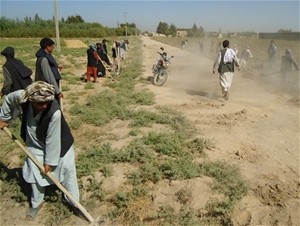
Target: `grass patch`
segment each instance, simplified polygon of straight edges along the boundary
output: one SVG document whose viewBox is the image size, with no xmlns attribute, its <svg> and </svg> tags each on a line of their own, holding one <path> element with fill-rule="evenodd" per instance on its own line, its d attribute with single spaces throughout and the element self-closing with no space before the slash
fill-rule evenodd
<svg viewBox="0 0 300 226">
<path fill-rule="evenodd" d="M 116 155 L 115 156 L 115 161 L 120 162 L 136 163 L 140 163 L 142 164 L 150 161 L 150 162 L 154 160 L 154 156 L 144 143 L 139 139 L 137 139 L 133 141 L 127 146 L 122 150 L 118 151 Z"/>
<path fill-rule="evenodd" d="M 145 138 L 144 136 L 143 142 L 147 145 L 151 145 L 156 152 L 162 154 L 175 157 L 177 156 L 181 156 L 185 154 L 183 151 L 183 142 L 182 137 L 176 134 L 172 133 L 164 133 L 150 132 Z"/>
<path fill-rule="evenodd" d="M 77 162 L 77 174 L 79 178 L 84 176 L 91 175 L 97 170 L 101 169 L 106 164 L 113 162 L 114 158 L 114 150 L 111 146 L 110 144 L 104 144 L 100 146 L 92 148 L 86 152 L 80 155 L 80 156 Z"/>
<path fill-rule="evenodd" d="M 216 179 L 217 183 L 214 188 L 219 191 L 223 193 L 228 197 L 230 198 L 230 200 L 234 202 L 240 199 L 245 195 L 247 194 L 247 187 L 240 174 L 238 168 L 219 162 L 207 162 L 209 163 L 204 163 L 201 167 L 201 171 L 204 175 L 212 177 Z"/>
<path fill-rule="evenodd" d="M 181 158 L 171 159 L 161 163 L 159 168 L 162 173 L 163 173 L 164 177 L 164 178 L 169 179 L 176 180 L 189 179 L 200 176 L 200 169 L 198 165 L 194 162 L 191 156 L 182 156 Z"/>
<path fill-rule="evenodd" d="M 159 168 L 159 164 L 158 166 L 155 162 L 148 162 L 140 166 L 139 170 L 130 174 L 129 176 L 129 180 L 131 184 L 135 186 L 138 185 L 145 183 L 149 181 L 153 182 L 154 184 L 161 180 L 163 178 L 163 174 Z"/>
<path fill-rule="evenodd" d="M 205 156 L 205 150 L 208 150 L 214 147 L 214 143 L 211 140 L 202 138 L 194 138 L 194 139 L 186 141 L 185 145 L 190 153 L 196 154 L 201 156 Z"/>
</svg>

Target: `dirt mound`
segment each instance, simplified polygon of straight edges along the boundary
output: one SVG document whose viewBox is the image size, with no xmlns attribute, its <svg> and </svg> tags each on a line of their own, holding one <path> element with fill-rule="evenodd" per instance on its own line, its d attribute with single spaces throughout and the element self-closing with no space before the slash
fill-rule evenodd
<svg viewBox="0 0 300 226">
<path fill-rule="evenodd" d="M 81 41 L 79 40 L 65 40 L 66 47 L 69 48 L 83 48 L 87 47 L 87 45 Z"/>
</svg>

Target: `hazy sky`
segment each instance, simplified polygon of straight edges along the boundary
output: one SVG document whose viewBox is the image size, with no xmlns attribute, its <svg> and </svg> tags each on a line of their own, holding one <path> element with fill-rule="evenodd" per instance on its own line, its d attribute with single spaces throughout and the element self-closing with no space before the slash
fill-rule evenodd
<svg viewBox="0 0 300 226">
<path fill-rule="evenodd" d="M 229 32 L 244 31 L 267 32 L 276 32 L 280 29 L 291 29 L 294 31 L 299 31 L 299 0 L 289 0 L 285 1 L 271 0 L 262 1 L 256 0 L 248 0 L 230 1 L 224 0 L 212 1 L 173 1 L 169 0 L 163 1 L 148 1 L 144 0 L 134 1 L 93 0 L 95 1 L 83 0 L 57 0 L 58 4 L 58 17 L 66 19 L 72 15 L 79 15 L 83 18 L 85 22 L 97 22 L 105 26 L 112 27 L 116 27 L 118 22 L 123 24 L 126 20 L 129 23 L 135 23 L 140 30 L 145 31 L 155 31 L 160 21 L 165 22 L 170 25 L 173 24 L 178 28 L 190 28 L 195 24 L 203 27 L 205 31 L 219 31 L 219 27 L 223 33 Z M 27 16 L 33 18 L 35 14 L 44 19 L 49 19 L 53 18 L 54 12 L 54 0 L 0 0 L 1 16 L 13 19 L 22 19 Z"/>
</svg>

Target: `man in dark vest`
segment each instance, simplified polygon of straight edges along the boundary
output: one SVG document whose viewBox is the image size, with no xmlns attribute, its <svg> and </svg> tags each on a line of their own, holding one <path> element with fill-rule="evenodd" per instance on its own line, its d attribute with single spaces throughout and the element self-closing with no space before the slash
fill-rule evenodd
<svg viewBox="0 0 300 226">
<path fill-rule="evenodd" d="M 106 46 L 107 41 L 108 40 L 104 39 L 102 41 L 102 50 L 103 54 L 104 55 L 100 56 L 102 60 L 103 61 L 107 63 L 107 65 L 112 66 L 112 64 L 109 59 L 108 55 L 107 44 Z"/>
<path fill-rule="evenodd" d="M 24 90 L 18 90 L 7 95 L 0 111 L 0 130 L 8 126 L 8 122 L 13 120 L 13 110 L 21 106 L 23 111 L 21 129 L 21 136 L 25 143 L 28 149 L 34 156 L 44 167 L 42 173 L 39 168 L 34 164 L 30 158 L 26 158 L 23 168 L 23 176 L 26 182 L 31 184 L 32 191 L 31 198 L 31 207 L 27 214 L 27 218 L 34 219 L 43 205 L 46 186 L 53 183 L 44 175 L 49 172 L 60 181 L 65 188 L 69 191 L 73 198 L 79 201 L 79 192 L 75 164 L 75 157 L 73 144 L 74 140 L 68 125 L 59 106 L 58 102 L 55 98 L 55 91 L 54 87 L 46 82 L 38 81 L 31 84 Z M 65 200 L 69 204 L 73 211 L 79 212 L 77 207 L 65 196 Z"/>
<path fill-rule="evenodd" d="M 213 73 L 214 75 L 216 70 L 217 70 L 219 74 L 220 84 L 223 96 L 225 100 L 228 100 L 231 86 L 233 78 L 234 72 L 234 66 L 237 66 L 238 70 L 240 68 L 236 55 L 233 49 L 229 48 L 229 42 L 228 40 L 224 40 L 222 44 L 224 48 L 220 50 L 216 59 L 213 66 Z"/>
<path fill-rule="evenodd" d="M 60 89 L 60 84 L 61 76 L 59 71 L 59 67 L 51 53 L 53 52 L 54 48 L 54 41 L 49 38 L 46 37 L 41 39 L 40 43 L 40 47 L 41 47 L 36 53 L 37 60 L 36 61 L 35 81 L 44 81 L 54 86 L 55 90 L 55 96 L 57 100 L 59 100 L 64 97 Z"/>
<path fill-rule="evenodd" d="M 103 55 L 102 47 L 102 43 L 96 43 L 96 45 L 97 53 L 100 58 L 100 60 L 98 62 L 98 77 L 104 77 L 106 74 L 106 69 L 103 63 L 103 59 L 102 59 L 101 55 Z"/>
<path fill-rule="evenodd" d="M 17 90 L 24 89 L 29 85 L 32 83 L 31 75 L 33 73 L 31 69 L 24 65 L 22 61 L 15 58 L 15 52 L 13 47 L 6 47 L 2 52 L 1 50 L 1 55 L 5 56 L 6 57 L 6 61 L 2 67 L 3 73 L 4 78 L 3 87 L 0 94 L 1 97 Z"/>
</svg>

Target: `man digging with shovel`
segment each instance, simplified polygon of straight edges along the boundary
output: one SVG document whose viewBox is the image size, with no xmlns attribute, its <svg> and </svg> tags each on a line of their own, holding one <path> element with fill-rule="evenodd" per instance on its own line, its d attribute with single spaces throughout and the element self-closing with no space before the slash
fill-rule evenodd
<svg viewBox="0 0 300 226">
<path fill-rule="evenodd" d="M 13 92 L 7 95 L 0 110 L 0 129 L 6 129 L 8 122 L 14 119 L 13 116 L 14 109 L 21 107 L 23 111 L 21 129 L 21 136 L 26 144 L 29 155 L 32 154 L 41 164 L 41 170 L 32 159 L 27 157 L 22 170 L 25 181 L 31 184 L 32 191 L 31 198 L 31 207 L 26 216 L 30 219 L 34 219 L 37 215 L 43 204 L 46 186 L 54 183 L 47 174 L 52 172 L 53 176 L 58 179 L 72 196 L 70 201 L 65 192 L 65 201 L 71 208 L 76 215 L 80 213 L 77 205 L 74 204 L 79 200 L 79 192 L 75 164 L 74 148 L 73 145 L 74 140 L 67 123 L 65 120 L 55 96 L 55 91 L 54 86 L 42 81 L 31 83 L 26 89 Z M 72 201 L 73 197 L 75 201 Z"/>
</svg>

